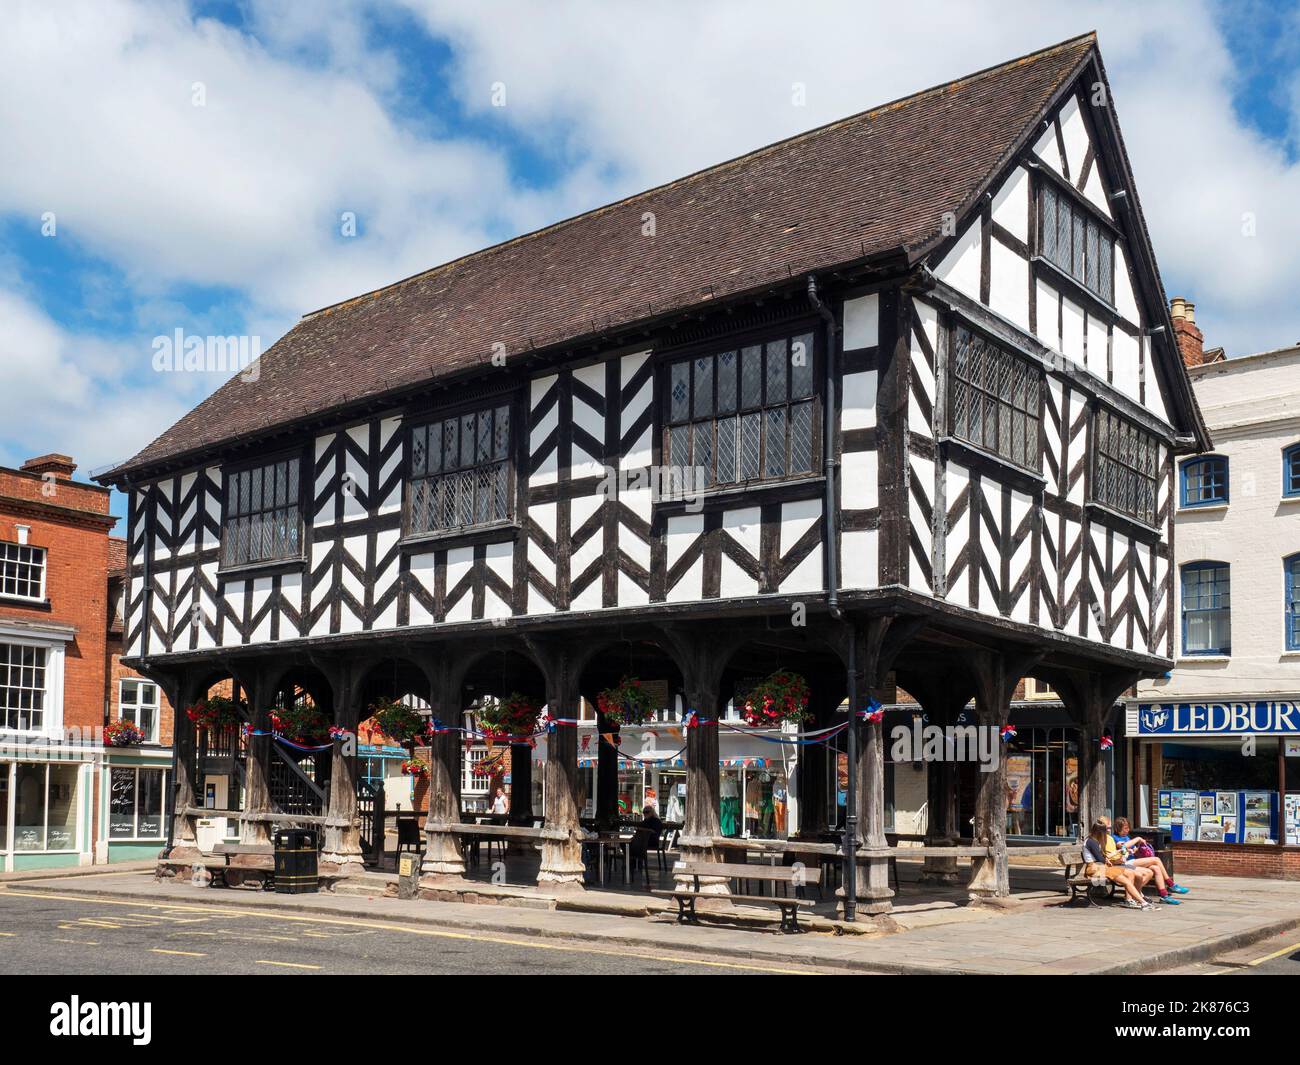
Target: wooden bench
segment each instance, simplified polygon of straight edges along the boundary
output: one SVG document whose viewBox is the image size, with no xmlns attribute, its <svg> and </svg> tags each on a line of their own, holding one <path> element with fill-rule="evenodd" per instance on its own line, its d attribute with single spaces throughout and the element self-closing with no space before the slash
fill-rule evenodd
<svg viewBox="0 0 1300 1065">
<path fill-rule="evenodd" d="M 789 896 L 737 895 L 721 896 L 700 894 L 700 880 L 701 876 L 772 883 L 774 890 L 781 884 L 798 888 L 812 883 L 820 888 L 822 868 L 810 869 L 799 866 L 781 866 L 688 862 L 678 862 L 674 867 L 674 873 L 692 876 L 695 890 L 652 890 L 651 895 L 674 898 L 679 908 L 677 919 L 679 923 L 699 924 L 696 903 L 700 898 L 724 898 L 730 901 L 775 906 L 781 910 L 780 931 L 789 934 L 807 931 L 798 924 L 799 908 L 813 906 L 810 900 Z"/>
<path fill-rule="evenodd" d="M 1085 873 L 1086 865 L 1079 854 L 1058 854 L 1058 860 L 1064 869 L 1066 890 L 1069 894 L 1069 903 L 1072 904 L 1082 896 L 1089 905 L 1099 905 L 1093 894 L 1104 892 L 1104 897 L 1108 899 L 1113 898 L 1117 887 L 1115 882 L 1100 874 L 1089 877 Z"/>
</svg>

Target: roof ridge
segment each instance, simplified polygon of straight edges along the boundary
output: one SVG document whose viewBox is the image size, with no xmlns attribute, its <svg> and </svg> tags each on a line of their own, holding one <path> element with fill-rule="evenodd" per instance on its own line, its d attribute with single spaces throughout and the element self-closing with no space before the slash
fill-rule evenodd
<svg viewBox="0 0 1300 1065">
<path fill-rule="evenodd" d="M 1095 45 L 1098 34 L 1093 30 L 963 76 L 922 89 L 855 113 L 794 134 L 649 188 L 478 249 L 410 275 L 306 313 L 299 320 L 306 321 L 368 299 L 447 270 L 471 260 L 497 252 L 575 223 L 630 204 L 642 198 L 681 186 L 813 136 L 890 111 L 903 105 L 995 75 L 1009 68 L 1058 54 L 1085 41 Z"/>
</svg>

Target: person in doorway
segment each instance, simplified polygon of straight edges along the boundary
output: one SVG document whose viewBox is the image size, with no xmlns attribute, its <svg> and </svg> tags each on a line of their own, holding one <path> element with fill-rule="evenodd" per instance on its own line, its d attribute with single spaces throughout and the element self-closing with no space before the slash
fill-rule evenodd
<svg viewBox="0 0 1300 1065">
<path fill-rule="evenodd" d="M 1153 874 L 1161 901 L 1167 904 L 1179 904 L 1179 900 L 1172 896 L 1186 894 L 1191 890 L 1176 883 L 1161 859 L 1155 855 L 1154 850 L 1143 837 L 1132 837 L 1130 822 L 1126 817 L 1120 816 L 1115 819 L 1112 838 L 1119 852 L 1123 855 L 1126 865 L 1132 868 L 1147 869 Z"/>
<path fill-rule="evenodd" d="M 504 815 L 508 813 L 509 804 L 503 787 L 499 786 L 496 790 L 491 807 L 490 812 L 495 815 Z"/>
<path fill-rule="evenodd" d="M 1154 906 L 1144 899 L 1141 892 L 1136 872 L 1121 863 L 1117 864 L 1107 861 L 1106 848 L 1110 827 L 1100 819 L 1093 823 L 1083 846 L 1083 856 L 1085 860 L 1085 875 L 1090 877 L 1101 875 L 1120 886 L 1126 895 L 1125 908 L 1150 909 Z"/>
</svg>

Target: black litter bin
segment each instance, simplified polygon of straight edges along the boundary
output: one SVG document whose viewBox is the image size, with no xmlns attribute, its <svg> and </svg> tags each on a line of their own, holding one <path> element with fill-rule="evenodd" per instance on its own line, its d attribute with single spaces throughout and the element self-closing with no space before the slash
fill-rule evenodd
<svg viewBox="0 0 1300 1065">
<path fill-rule="evenodd" d="M 274 834 L 274 891 L 285 894 L 314 893 L 319 891 L 318 851 L 317 832 L 311 829 L 287 829 L 278 831 Z"/>
</svg>

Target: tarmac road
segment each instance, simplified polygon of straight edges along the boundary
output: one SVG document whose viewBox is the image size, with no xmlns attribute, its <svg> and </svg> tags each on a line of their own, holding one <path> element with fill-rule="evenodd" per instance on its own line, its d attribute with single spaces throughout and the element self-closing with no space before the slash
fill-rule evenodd
<svg viewBox="0 0 1300 1065">
<path fill-rule="evenodd" d="M 722 975 L 814 973 L 809 969 L 613 945 L 410 927 L 393 922 L 255 912 L 234 906 L 180 905 L 30 893 L 17 886 L 0 888 L 0 974 L 46 975 L 225 974 L 389 974 L 396 975 L 581 974 L 596 975 L 713 974 Z"/>
</svg>

